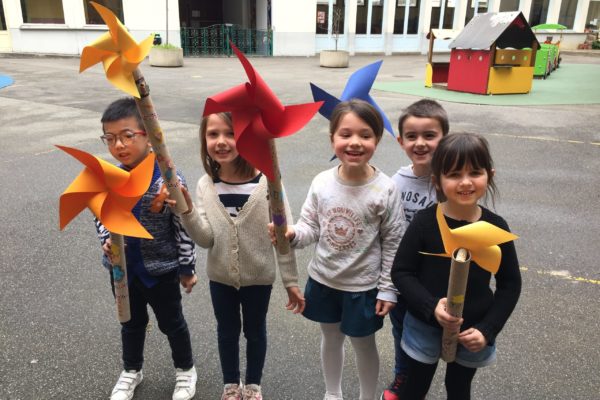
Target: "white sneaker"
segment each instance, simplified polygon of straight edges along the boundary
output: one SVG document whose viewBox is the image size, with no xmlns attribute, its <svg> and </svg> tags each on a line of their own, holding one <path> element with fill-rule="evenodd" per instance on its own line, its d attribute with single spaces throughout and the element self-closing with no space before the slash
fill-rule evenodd
<svg viewBox="0 0 600 400">
<path fill-rule="evenodd" d="M 111 395 L 110 400 L 128 400 L 132 399 L 135 389 L 139 385 L 143 379 L 143 374 L 141 370 L 139 371 L 132 370 L 128 371 L 123 370 L 121 373 L 117 382 L 112 391 Z"/>
<path fill-rule="evenodd" d="M 176 383 L 172 398 L 172 400 L 189 400 L 193 398 L 196 391 L 197 373 L 194 366 L 188 370 L 176 369 Z"/>
<path fill-rule="evenodd" d="M 332 393 L 326 392 L 325 397 L 324 395 L 324 400 L 343 400 L 341 393 Z"/>
</svg>

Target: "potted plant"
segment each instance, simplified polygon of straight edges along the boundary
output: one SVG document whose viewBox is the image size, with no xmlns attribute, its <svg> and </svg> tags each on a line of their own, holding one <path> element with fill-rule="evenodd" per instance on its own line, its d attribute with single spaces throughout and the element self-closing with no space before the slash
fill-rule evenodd
<svg viewBox="0 0 600 400">
<path fill-rule="evenodd" d="M 164 43 L 166 44 L 154 45 L 150 50 L 149 57 L 149 61 L 151 66 L 167 67 L 179 67 L 183 66 L 183 49 L 174 45 L 168 43 Z"/>
<path fill-rule="evenodd" d="M 149 58 L 149 62 L 151 66 L 168 67 L 179 67 L 183 66 L 183 49 L 169 43 L 168 26 L 168 17 L 169 19 L 168 4 L 169 0 L 165 0 L 166 6 L 166 37 L 165 44 L 162 44 L 162 37 L 155 35 L 154 46 L 150 49 Z"/>
<path fill-rule="evenodd" d="M 348 51 L 342 50 L 338 50 L 338 43 L 340 32 L 340 24 L 342 17 L 342 13 L 341 8 L 335 7 L 333 12 L 332 29 L 333 37 L 335 45 L 335 50 L 322 50 L 320 53 L 320 67 L 339 68 L 345 68 L 349 66 L 349 55 Z"/>
</svg>

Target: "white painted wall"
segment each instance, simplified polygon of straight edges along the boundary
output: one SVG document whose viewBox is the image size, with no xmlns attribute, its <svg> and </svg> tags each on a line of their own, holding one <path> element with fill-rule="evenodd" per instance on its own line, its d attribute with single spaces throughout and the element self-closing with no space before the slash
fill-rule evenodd
<svg viewBox="0 0 600 400">
<path fill-rule="evenodd" d="M 11 36 L 10 33 L 11 20 L 8 15 L 11 10 L 4 4 L 4 9 L 6 26 L 6 30 L 0 32 L 0 52 L 11 52 L 12 50 Z"/>
<path fill-rule="evenodd" d="M 65 24 L 23 24 L 20 0 L 3 0 L 5 7 L 7 23 L 12 41 L 12 50 L 16 52 L 79 55 L 84 47 L 106 31 L 106 25 L 86 25 L 83 4 L 82 0 L 62 0 L 65 20 Z M 123 0 L 125 25 L 136 40 L 140 41 L 146 38 L 152 33 L 160 33 L 164 42 L 166 39 L 166 0 L 153 0 L 157 7 L 149 9 L 147 0 Z M 169 0 L 169 43 L 180 46 L 178 0 Z"/>
<path fill-rule="evenodd" d="M 271 0 L 272 23 L 273 35 L 273 55 L 278 56 L 311 56 L 315 54 L 316 14 L 316 0 Z"/>
</svg>

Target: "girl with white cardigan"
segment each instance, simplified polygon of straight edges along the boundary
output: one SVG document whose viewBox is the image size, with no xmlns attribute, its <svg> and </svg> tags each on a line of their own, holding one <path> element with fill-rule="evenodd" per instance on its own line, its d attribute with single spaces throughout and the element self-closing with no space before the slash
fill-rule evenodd
<svg viewBox="0 0 600 400">
<path fill-rule="evenodd" d="M 206 270 L 209 278 L 210 292 L 217 324 L 218 346 L 224 381 L 222 400 L 262 400 L 260 385 L 267 347 L 266 316 L 277 265 L 289 299 L 286 308 L 296 313 L 304 311 L 304 298 L 298 286 L 298 276 L 294 251 L 282 256 L 275 252 L 266 230 L 269 217 L 267 182 L 265 176 L 239 156 L 234 139 L 231 117 L 230 113 L 217 113 L 203 118 L 200 131 L 201 157 L 206 174 L 200 178 L 197 184 L 195 206 L 191 200 L 189 194 L 185 193 L 190 211 L 182 216 L 183 223 L 190 237 L 200 246 L 208 249 Z M 239 362 L 239 339 L 242 327 L 247 341 L 245 385 L 241 385 Z M 289 207 L 286 201 L 286 207 L 289 215 Z"/>
</svg>

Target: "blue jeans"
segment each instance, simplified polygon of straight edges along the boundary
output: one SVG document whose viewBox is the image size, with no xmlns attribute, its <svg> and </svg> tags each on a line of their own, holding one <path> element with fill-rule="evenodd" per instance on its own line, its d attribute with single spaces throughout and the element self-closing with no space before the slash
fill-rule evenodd
<svg viewBox="0 0 600 400">
<path fill-rule="evenodd" d="M 134 277 L 129 287 L 129 296 L 131 319 L 121 326 L 123 369 L 128 370 L 141 370 L 144 362 L 143 354 L 146 332 L 149 319 L 147 306 L 150 305 L 156 317 L 160 331 L 167 336 L 171 349 L 174 366 L 185 370 L 194 366 L 189 330 L 182 311 L 181 296 L 179 285 L 179 278 L 177 270 L 156 278 L 160 281 L 151 288 L 146 288 L 138 278 Z M 113 283 L 111 274 L 111 285 Z"/>
<path fill-rule="evenodd" d="M 394 371 L 395 375 L 407 375 L 409 358 L 401 346 L 401 342 L 403 330 L 403 322 L 406 311 L 406 302 L 400 294 L 397 299 L 396 305 L 389 314 L 392 325 L 392 332 L 394 340 L 395 358 L 395 364 Z"/>
<path fill-rule="evenodd" d="M 224 384 L 240 382 L 239 351 L 239 340 L 242 327 L 242 321 L 241 316 L 243 316 L 243 331 L 247 342 L 246 347 L 246 356 L 247 366 L 245 380 L 245 384 L 260 384 L 266 356 L 267 346 L 266 318 L 272 287 L 271 285 L 257 285 L 242 287 L 238 290 L 234 287 L 210 281 L 210 291 L 214 312 L 217 322 L 218 346 Z"/>
</svg>

